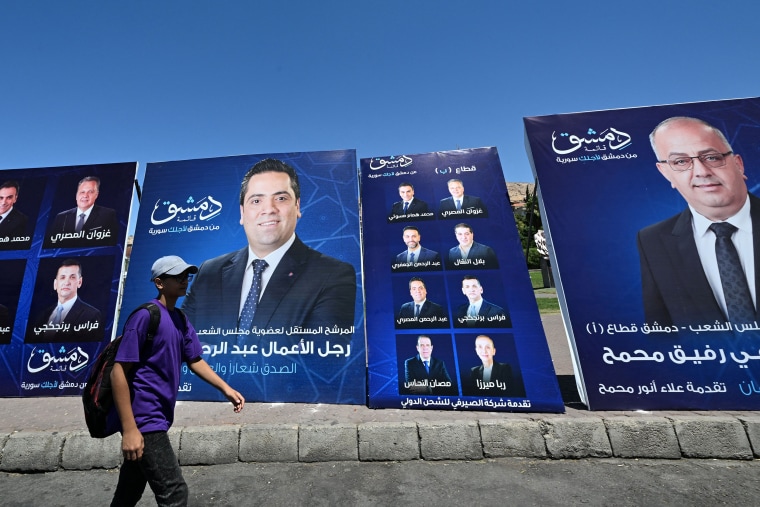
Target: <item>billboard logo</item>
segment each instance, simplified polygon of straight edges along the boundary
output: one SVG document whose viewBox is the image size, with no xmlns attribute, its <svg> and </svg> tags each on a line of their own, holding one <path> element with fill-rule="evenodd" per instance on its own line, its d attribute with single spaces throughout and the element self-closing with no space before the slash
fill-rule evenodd
<svg viewBox="0 0 760 507">
<path fill-rule="evenodd" d="M 379 170 L 390 170 L 407 167 L 413 163 L 413 158 L 403 155 L 398 157 L 394 156 L 385 158 L 381 157 L 373 158 L 370 161 L 370 170 L 374 171 Z"/>
<path fill-rule="evenodd" d="M 210 195 L 196 202 L 192 196 L 188 197 L 187 201 L 188 207 L 177 206 L 177 205 L 168 200 L 157 199 L 151 214 L 151 223 L 154 225 L 160 225 L 175 219 L 180 222 L 194 221 L 198 220 L 203 221 L 211 219 L 218 215 L 222 209 L 222 203 L 216 200 Z"/>
<path fill-rule="evenodd" d="M 552 150 L 559 155 L 566 155 L 577 151 L 583 147 L 585 152 L 612 151 L 625 149 L 631 145 L 631 135 L 611 127 L 599 133 L 590 127 L 584 135 L 580 136 L 563 132 L 559 134 L 559 140 L 556 135 L 556 131 L 552 133 Z"/>
<path fill-rule="evenodd" d="M 67 349 L 62 345 L 57 352 L 50 353 L 41 348 L 39 349 L 32 349 L 27 362 L 27 371 L 31 373 L 38 373 L 44 370 L 55 371 L 66 371 L 75 372 L 80 370 L 88 364 L 89 359 L 89 355 L 79 347 L 71 349 Z"/>
</svg>

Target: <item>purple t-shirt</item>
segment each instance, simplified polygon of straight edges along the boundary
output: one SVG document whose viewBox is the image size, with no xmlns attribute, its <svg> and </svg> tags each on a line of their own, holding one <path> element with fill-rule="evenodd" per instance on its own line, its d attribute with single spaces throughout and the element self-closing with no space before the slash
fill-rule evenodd
<svg viewBox="0 0 760 507">
<path fill-rule="evenodd" d="M 133 315 L 125 324 L 121 343 L 115 359 L 118 362 L 135 363 L 129 375 L 133 414 L 138 428 L 142 432 L 167 431 L 173 423 L 174 413 L 181 373 L 182 363 L 201 357 L 202 348 L 194 328 L 175 310 L 170 312 L 155 298 L 152 302 L 158 305 L 161 313 L 161 319 L 152 345 L 143 350 L 151 313 L 146 309 L 142 309 Z"/>
</svg>

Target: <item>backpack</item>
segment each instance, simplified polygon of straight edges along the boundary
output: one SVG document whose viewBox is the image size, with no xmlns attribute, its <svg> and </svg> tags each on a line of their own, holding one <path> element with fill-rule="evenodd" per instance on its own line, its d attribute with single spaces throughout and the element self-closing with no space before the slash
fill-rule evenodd
<svg viewBox="0 0 760 507">
<path fill-rule="evenodd" d="M 108 432 L 106 427 L 108 415 L 114 403 L 110 376 L 115 362 L 115 358 L 122 339 L 121 335 L 106 346 L 96 359 L 88 375 L 86 385 L 82 394 L 82 399 L 86 424 L 92 438 L 106 438 L 115 432 Z M 147 349 L 152 343 L 160 322 L 160 310 L 155 303 L 149 302 L 141 305 L 133 311 L 127 319 L 127 321 L 138 311 L 144 308 L 150 312 L 150 319 L 147 332 L 147 339 L 143 346 L 143 350 Z"/>
</svg>

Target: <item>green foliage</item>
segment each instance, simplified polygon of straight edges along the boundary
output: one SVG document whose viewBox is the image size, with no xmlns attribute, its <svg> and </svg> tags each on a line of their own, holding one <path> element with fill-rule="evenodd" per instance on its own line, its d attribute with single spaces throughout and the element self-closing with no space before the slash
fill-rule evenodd
<svg viewBox="0 0 760 507">
<path fill-rule="evenodd" d="M 526 187 L 525 208 L 514 208 L 514 215 L 521 243 L 523 253 L 526 254 L 526 262 L 529 269 L 537 269 L 540 265 L 540 256 L 536 250 L 535 243 L 533 236 L 539 229 L 543 228 L 536 193 L 530 191 L 530 187 Z"/>
</svg>

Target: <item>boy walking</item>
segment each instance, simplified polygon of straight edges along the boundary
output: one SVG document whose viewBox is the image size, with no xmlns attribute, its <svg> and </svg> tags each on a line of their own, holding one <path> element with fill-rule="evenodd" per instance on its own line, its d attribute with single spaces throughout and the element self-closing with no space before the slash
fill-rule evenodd
<svg viewBox="0 0 760 507">
<path fill-rule="evenodd" d="M 111 376 L 114 401 L 118 418 L 111 421 L 122 431 L 122 451 L 125 458 L 111 506 L 135 505 L 140 499 L 148 482 L 159 506 L 183 506 L 187 504 L 188 490 L 167 433 L 173 422 L 182 362 L 186 362 L 191 371 L 203 380 L 220 390 L 233 405 L 235 412 L 241 412 L 245 402 L 244 397 L 218 376 L 201 357 L 202 349 L 196 333 L 191 324 L 175 306 L 177 299 L 185 295 L 191 274 L 197 273 L 198 267 L 185 263 L 179 256 L 165 256 L 156 260 L 152 267 L 151 279 L 158 291 L 158 296 L 152 302 L 158 305 L 162 317 L 152 342 L 144 348 L 151 313 L 146 309 L 141 309 L 129 318 L 124 327 L 122 342 L 117 353 Z"/>
</svg>

